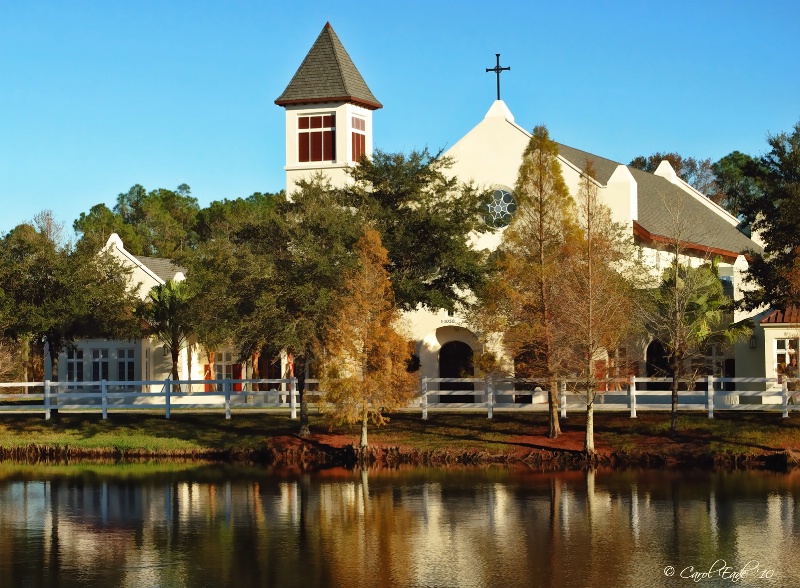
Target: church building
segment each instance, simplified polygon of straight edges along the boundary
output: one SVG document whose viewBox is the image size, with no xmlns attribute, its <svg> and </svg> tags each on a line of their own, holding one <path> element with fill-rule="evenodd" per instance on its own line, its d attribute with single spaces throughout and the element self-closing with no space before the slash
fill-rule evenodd
<svg viewBox="0 0 800 588">
<path fill-rule="evenodd" d="M 665 160 L 652 174 L 560 143 L 558 159 L 566 183 L 573 196 L 591 164 L 601 200 L 611 209 L 614 220 L 626 226 L 637 246 L 638 254 L 656 277 L 671 263 L 670 245 L 679 239 L 682 251 L 681 260 L 696 266 L 715 258 L 726 293 L 736 299 L 742 297 L 743 275 L 748 266 L 747 251 L 761 251 L 757 235 L 750 237 L 739 230 L 739 220 L 681 180 Z M 299 180 L 323 172 L 335 186 L 350 181 L 346 170 L 373 151 L 373 113 L 381 107 L 330 24 L 326 24 L 283 93 L 274 102 L 285 109 L 286 189 L 290 197 Z M 484 218 L 495 229 L 474 239 L 475 248 L 496 249 L 516 209 L 514 189 L 523 154 L 532 134 L 517 123 L 509 107 L 500 98 L 499 76 L 503 69 L 499 64 L 491 70 L 498 76 L 498 94 L 480 121 L 444 154 L 455 162 L 449 172 L 463 182 L 471 182 L 493 195 Z M 730 347 L 709 345 L 698 367 L 711 376 L 772 378 L 788 372 L 786 367 L 795 365 L 800 347 L 800 313 L 767 309 L 760 313 L 734 312 L 732 321 L 753 318 L 757 326 L 749 340 Z M 81 341 L 73 349 L 60 353 L 59 364 L 67 369 L 56 377 L 66 382 L 162 380 L 170 374 L 166 350 L 155 340 L 131 341 Z M 460 315 L 419 309 L 405 315 L 420 361 L 422 375 L 432 378 L 455 378 L 475 374 L 476 357 L 489 349 Z M 658 341 L 644 337 L 630 341 L 600 361 L 607 376 L 657 376 L 665 361 L 664 349 Z M 196 379 L 248 377 L 254 372 L 252 362 L 240 362 L 231 347 L 203 355 L 196 349 L 182 351 L 181 378 Z M 183 278 L 183 269 L 166 260 L 131 256 L 117 235 L 112 235 L 105 248 L 132 268 L 132 285 L 139 284 L 141 298 L 155 285 Z M 483 402 L 480 384 L 444 383 L 429 386 L 429 391 L 462 391 L 453 396 L 441 395 L 440 400 Z M 260 357 L 258 366 L 261 377 L 280 378 L 287 368 L 285 356 L 280 366 Z M 767 384 L 766 390 L 778 389 L 778 384 Z"/>
<path fill-rule="evenodd" d="M 762 246 L 739 230 L 739 220 L 679 178 L 666 160 L 652 174 L 566 145 L 559 145 L 559 160 L 567 186 L 574 196 L 589 164 L 593 168 L 602 201 L 611 209 L 614 219 L 630 229 L 640 256 L 657 276 L 672 260 L 667 246 L 679 238 L 687 261 L 696 266 L 713 258 L 718 259 L 720 275 L 728 295 L 738 299 L 742 291 L 742 274 L 748 266 L 746 251 L 760 251 Z M 382 107 L 369 88 L 330 24 L 326 24 L 287 87 L 274 102 L 286 109 L 286 191 L 291 196 L 298 179 L 322 171 L 336 186 L 349 181 L 345 169 L 355 164 L 362 154 L 372 153 L 373 112 Z M 455 161 L 450 173 L 463 182 L 473 181 L 477 186 L 492 190 L 491 220 L 497 229 L 480 237 L 475 246 L 489 249 L 496 248 L 516 206 L 513 190 L 524 151 L 532 135 L 516 122 L 510 108 L 500 99 L 500 57 L 494 69 L 498 77 L 498 94 L 482 119 L 444 154 Z M 483 351 L 483 344 L 458 315 L 420 310 L 407 315 L 420 357 L 423 375 L 430 377 L 457 377 L 472 371 L 473 358 Z M 775 377 L 776 366 L 770 344 L 765 342 L 761 326 L 749 341 L 729 349 L 709 346 L 706 362 L 711 375 L 732 377 L 738 375 Z M 663 364 L 664 350 L 657 341 L 641 339 L 618 351 L 617 364 L 633 365 L 634 376 L 655 375 L 657 365 Z M 747 314 L 737 310 L 733 320 L 747 319 Z"/>
</svg>

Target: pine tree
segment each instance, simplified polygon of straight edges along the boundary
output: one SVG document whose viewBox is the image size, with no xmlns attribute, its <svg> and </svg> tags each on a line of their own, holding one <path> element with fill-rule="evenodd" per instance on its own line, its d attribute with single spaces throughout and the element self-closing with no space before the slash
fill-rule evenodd
<svg viewBox="0 0 800 588">
<path fill-rule="evenodd" d="M 607 375 L 598 370 L 598 365 L 607 365 L 608 356 L 635 328 L 634 302 L 635 298 L 634 277 L 637 273 L 633 263 L 632 242 L 626 235 L 625 227 L 613 221 L 610 209 L 599 200 L 599 191 L 591 165 L 587 163 L 585 175 L 581 179 L 576 199 L 576 207 L 579 230 L 567 247 L 567 262 L 563 265 L 559 280 L 562 286 L 555 313 L 559 317 L 557 336 L 563 345 L 572 351 L 565 357 L 564 368 L 578 378 L 576 389 L 585 396 L 587 411 L 586 432 L 584 450 L 589 457 L 595 453 L 594 436 L 594 404 L 598 391 Z"/>
<path fill-rule="evenodd" d="M 326 392 L 325 400 L 332 405 L 328 417 L 335 423 L 361 423 L 360 447 L 363 452 L 368 444 L 368 423 L 382 424 L 386 421 L 385 411 L 406 405 L 417 393 L 415 376 L 407 371 L 408 357 L 408 341 L 397 330 L 400 315 L 395 303 L 387 266 L 390 261 L 376 229 L 367 228 L 355 247 L 360 265 L 347 276 L 345 289 L 349 293 L 340 299 L 328 328 L 324 349 L 320 355 L 322 367 L 320 381 L 321 388 Z"/>
<path fill-rule="evenodd" d="M 557 321 L 554 310 L 560 295 L 559 274 L 565 262 L 566 245 L 576 230 L 573 200 L 564 181 L 558 159 L 558 145 L 550 139 L 546 127 L 540 126 L 534 129 L 533 135 L 524 153 L 515 189 L 519 207 L 503 237 L 502 242 L 494 257 L 495 271 L 479 294 L 480 301 L 475 318 L 483 332 L 501 332 L 503 345 L 508 355 L 514 358 L 516 375 L 526 377 L 542 377 L 547 381 L 549 412 L 549 438 L 560 436 L 558 409 L 558 384 L 564 352 L 556 339 Z"/>
</svg>

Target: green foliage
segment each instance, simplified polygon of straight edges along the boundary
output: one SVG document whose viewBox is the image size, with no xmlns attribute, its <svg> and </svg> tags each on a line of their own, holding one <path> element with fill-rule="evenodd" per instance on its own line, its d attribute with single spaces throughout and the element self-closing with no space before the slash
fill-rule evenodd
<svg viewBox="0 0 800 588">
<path fill-rule="evenodd" d="M 192 332 L 190 313 L 190 299 L 186 282 L 170 280 L 164 284 L 158 285 L 152 288 L 148 296 L 148 300 L 141 310 L 141 316 L 147 325 L 147 335 L 155 337 L 164 344 L 165 348 L 170 352 L 172 359 L 172 380 L 179 380 L 178 367 L 178 359 L 180 351 L 185 347 Z"/>
<path fill-rule="evenodd" d="M 432 156 L 427 149 L 407 154 L 375 151 L 371 159 L 364 159 L 349 171 L 355 183 L 343 191 L 344 205 L 357 208 L 365 221 L 378 230 L 389 255 L 389 269 L 398 307 L 411 311 L 419 305 L 427 308 L 452 310 L 463 301 L 464 293 L 480 288 L 485 275 L 485 255 L 470 246 L 469 235 L 489 230 L 480 214 L 480 209 L 487 196 L 470 185 L 460 185 L 457 179 L 446 174 L 452 162 L 438 153 Z"/>
<path fill-rule="evenodd" d="M 651 336 L 662 344 L 665 350 L 670 373 L 662 375 L 672 377 L 672 408 L 671 427 L 673 431 L 677 430 L 677 404 L 679 380 L 695 376 L 688 360 L 705 356 L 705 345 L 714 343 L 728 345 L 744 338 L 751 332 L 751 324 L 747 322 L 732 324 L 725 322 L 725 311 L 732 309 L 733 301 L 726 297 L 714 262 L 697 267 L 677 262 L 677 254 L 671 266 L 664 271 L 659 286 L 642 299 L 643 321 Z"/>
<path fill-rule="evenodd" d="M 256 193 L 247 198 L 214 202 L 199 212 L 197 219 L 197 233 L 200 239 L 198 245 L 182 255 L 181 260 L 188 270 L 186 281 L 189 293 L 191 322 L 199 343 L 209 354 L 224 346 L 233 345 L 237 332 L 241 335 L 245 333 L 248 341 L 259 340 L 258 325 L 250 320 L 253 310 L 252 304 L 264 290 L 274 274 L 270 269 L 274 266 L 268 256 L 256 257 L 248 240 L 239 238 L 239 233 L 245 233 L 252 227 L 273 215 L 276 204 L 281 195 Z M 258 351 L 248 346 L 247 352 Z"/>
<path fill-rule="evenodd" d="M 662 343 L 670 360 L 682 361 L 694 355 L 701 354 L 704 346 L 712 335 L 725 332 L 726 327 L 723 323 L 723 312 L 733 302 L 724 295 L 723 287 L 712 265 L 708 264 L 696 268 L 683 264 L 674 264 L 664 271 L 659 287 L 653 291 L 654 313 L 646 323 L 652 335 Z"/>
<path fill-rule="evenodd" d="M 712 164 L 712 170 L 715 174 L 716 192 L 711 197 L 728 211 L 737 216 L 745 212 L 750 204 L 761 197 L 761 189 L 756 178 L 760 173 L 759 159 L 738 151 L 734 151 Z"/>
<path fill-rule="evenodd" d="M 60 226 L 55 224 L 49 212 L 38 216 L 34 224 L 20 224 L 0 240 L 0 289 L 3 293 L 1 298 L 6 317 L 1 327 L 3 335 L 18 341 L 35 340 L 48 342 L 54 363 L 58 353 L 81 338 L 135 338 L 139 331 L 134 312 L 138 300 L 128 287 L 129 271 L 111 256 L 85 247 L 76 247 L 59 241 Z"/>
<path fill-rule="evenodd" d="M 665 153 L 657 152 L 649 156 L 638 156 L 630 162 L 629 166 L 652 173 L 656 170 L 662 160 L 668 161 L 678 176 L 701 193 L 710 196 L 716 193 L 715 178 L 710 159 L 697 159 L 693 157 L 684 157 L 675 152 Z"/>
<path fill-rule="evenodd" d="M 195 228 L 199 207 L 196 199 L 192 196 L 188 185 L 182 184 L 174 191 L 161 188 L 147 192 L 143 186 L 136 184 L 128 192 L 119 194 L 112 213 L 103 203 L 92 207 L 88 215 L 83 213 L 73 226 L 82 237 L 96 245 L 102 244 L 111 232 L 116 232 L 120 235 L 128 250 L 137 255 L 173 258 L 197 244 Z"/>
<path fill-rule="evenodd" d="M 765 244 L 763 254 L 754 254 L 748 273 L 748 280 L 757 287 L 745 293 L 745 305 L 752 310 L 763 305 L 776 305 L 782 307 L 800 304 L 800 203 L 800 123 L 797 123 L 791 133 L 781 133 L 767 137 L 771 149 L 759 161 L 757 166 L 749 165 L 745 170 L 745 178 L 757 182 L 757 189 L 753 189 L 743 208 L 745 217 L 749 220 Z"/>
<path fill-rule="evenodd" d="M 318 176 L 308 181 L 302 181 L 292 199 L 277 198 L 274 207 L 266 208 L 240 227 L 233 237 L 236 246 L 248 252 L 240 271 L 231 277 L 230 286 L 235 293 L 240 316 L 237 333 L 241 356 L 247 356 L 265 346 L 271 353 L 289 348 L 301 359 L 320 343 L 331 315 L 333 304 L 342 294 L 345 273 L 356 264 L 357 257 L 352 249 L 360 234 L 360 223 L 355 211 L 340 205 L 336 193 L 322 176 Z"/>
<path fill-rule="evenodd" d="M 308 435 L 308 420 L 304 389 L 306 367 L 314 350 L 322 346 L 335 304 L 343 294 L 345 275 L 358 263 L 353 247 L 360 235 L 361 225 L 355 210 L 342 204 L 324 176 L 319 175 L 308 181 L 301 181 L 292 199 L 278 198 L 274 207 L 266 208 L 242 225 L 232 238 L 238 249 L 246 252 L 241 263 L 228 282 L 234 297 L 238 315 L 235 335 L 241 357 L 247 357 L 264 349 L 273 356 L 284 350 L 294 355 L 301 399 L 300 435 Z"/>
</svg>

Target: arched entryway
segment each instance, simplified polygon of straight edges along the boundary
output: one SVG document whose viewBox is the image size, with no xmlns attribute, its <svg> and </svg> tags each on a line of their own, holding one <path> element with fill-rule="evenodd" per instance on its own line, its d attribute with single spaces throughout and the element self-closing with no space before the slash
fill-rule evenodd
<svg viewBox="0 0 800 588">
<path fill-rule="evenodd" d="M 474 373 L 473 362 L 473 350 L 469 345 L 461 341 L 451 341 L 443 344 L 439 352 L 439 378 L 455 378 L 472 377 Z M 474 390 L 474 383 L 444 382 L 439 385 L 439 390 Z M 474 401 L 474 395 L 470 394 L 440 396 L 440 402 L 454 402 L 461 403 Z"/>
<path fill-rule="evenodd" d="M 653 340 L 647 348 L 646 353 L 646 376 L 660 378 L 671 377 L 672 373 L 663 344 L 657 340 Z M 669 390 L 671 386 L 667 383 L 648 383 L 647 390 Z"/>
</svg>

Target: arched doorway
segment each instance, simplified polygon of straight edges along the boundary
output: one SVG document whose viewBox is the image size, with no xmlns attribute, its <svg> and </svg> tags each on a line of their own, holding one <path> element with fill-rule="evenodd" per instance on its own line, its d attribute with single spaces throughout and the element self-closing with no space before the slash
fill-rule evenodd
<svg viewBox="0 0 800 588">
<path fill-rule="evenodd" d="M 672 373 L 663 344 L 659 340 L 655 340 L 647 347 L 646 354 L 646 376 L 660 378 L 671 377 Z M 647 390 L 669 390 L 671 386 L 667 383 L 648 383 Z"/>
<path fill-rule="evenodd" d="M 473 349 L 467 344 L 460 341 L 450 341 L 441 346 L 439 353 L 439 378 L 455 378 L 472 377 L 474 373 L 473 362 Z M 439 383 L 439 390 L 474 390 L 474 383 L 448 382 Z M 440 396 L 440 402 L 452 402 L 456 403 L 473 402 L 475 397 L 471 394 Z"/>
</svg>

